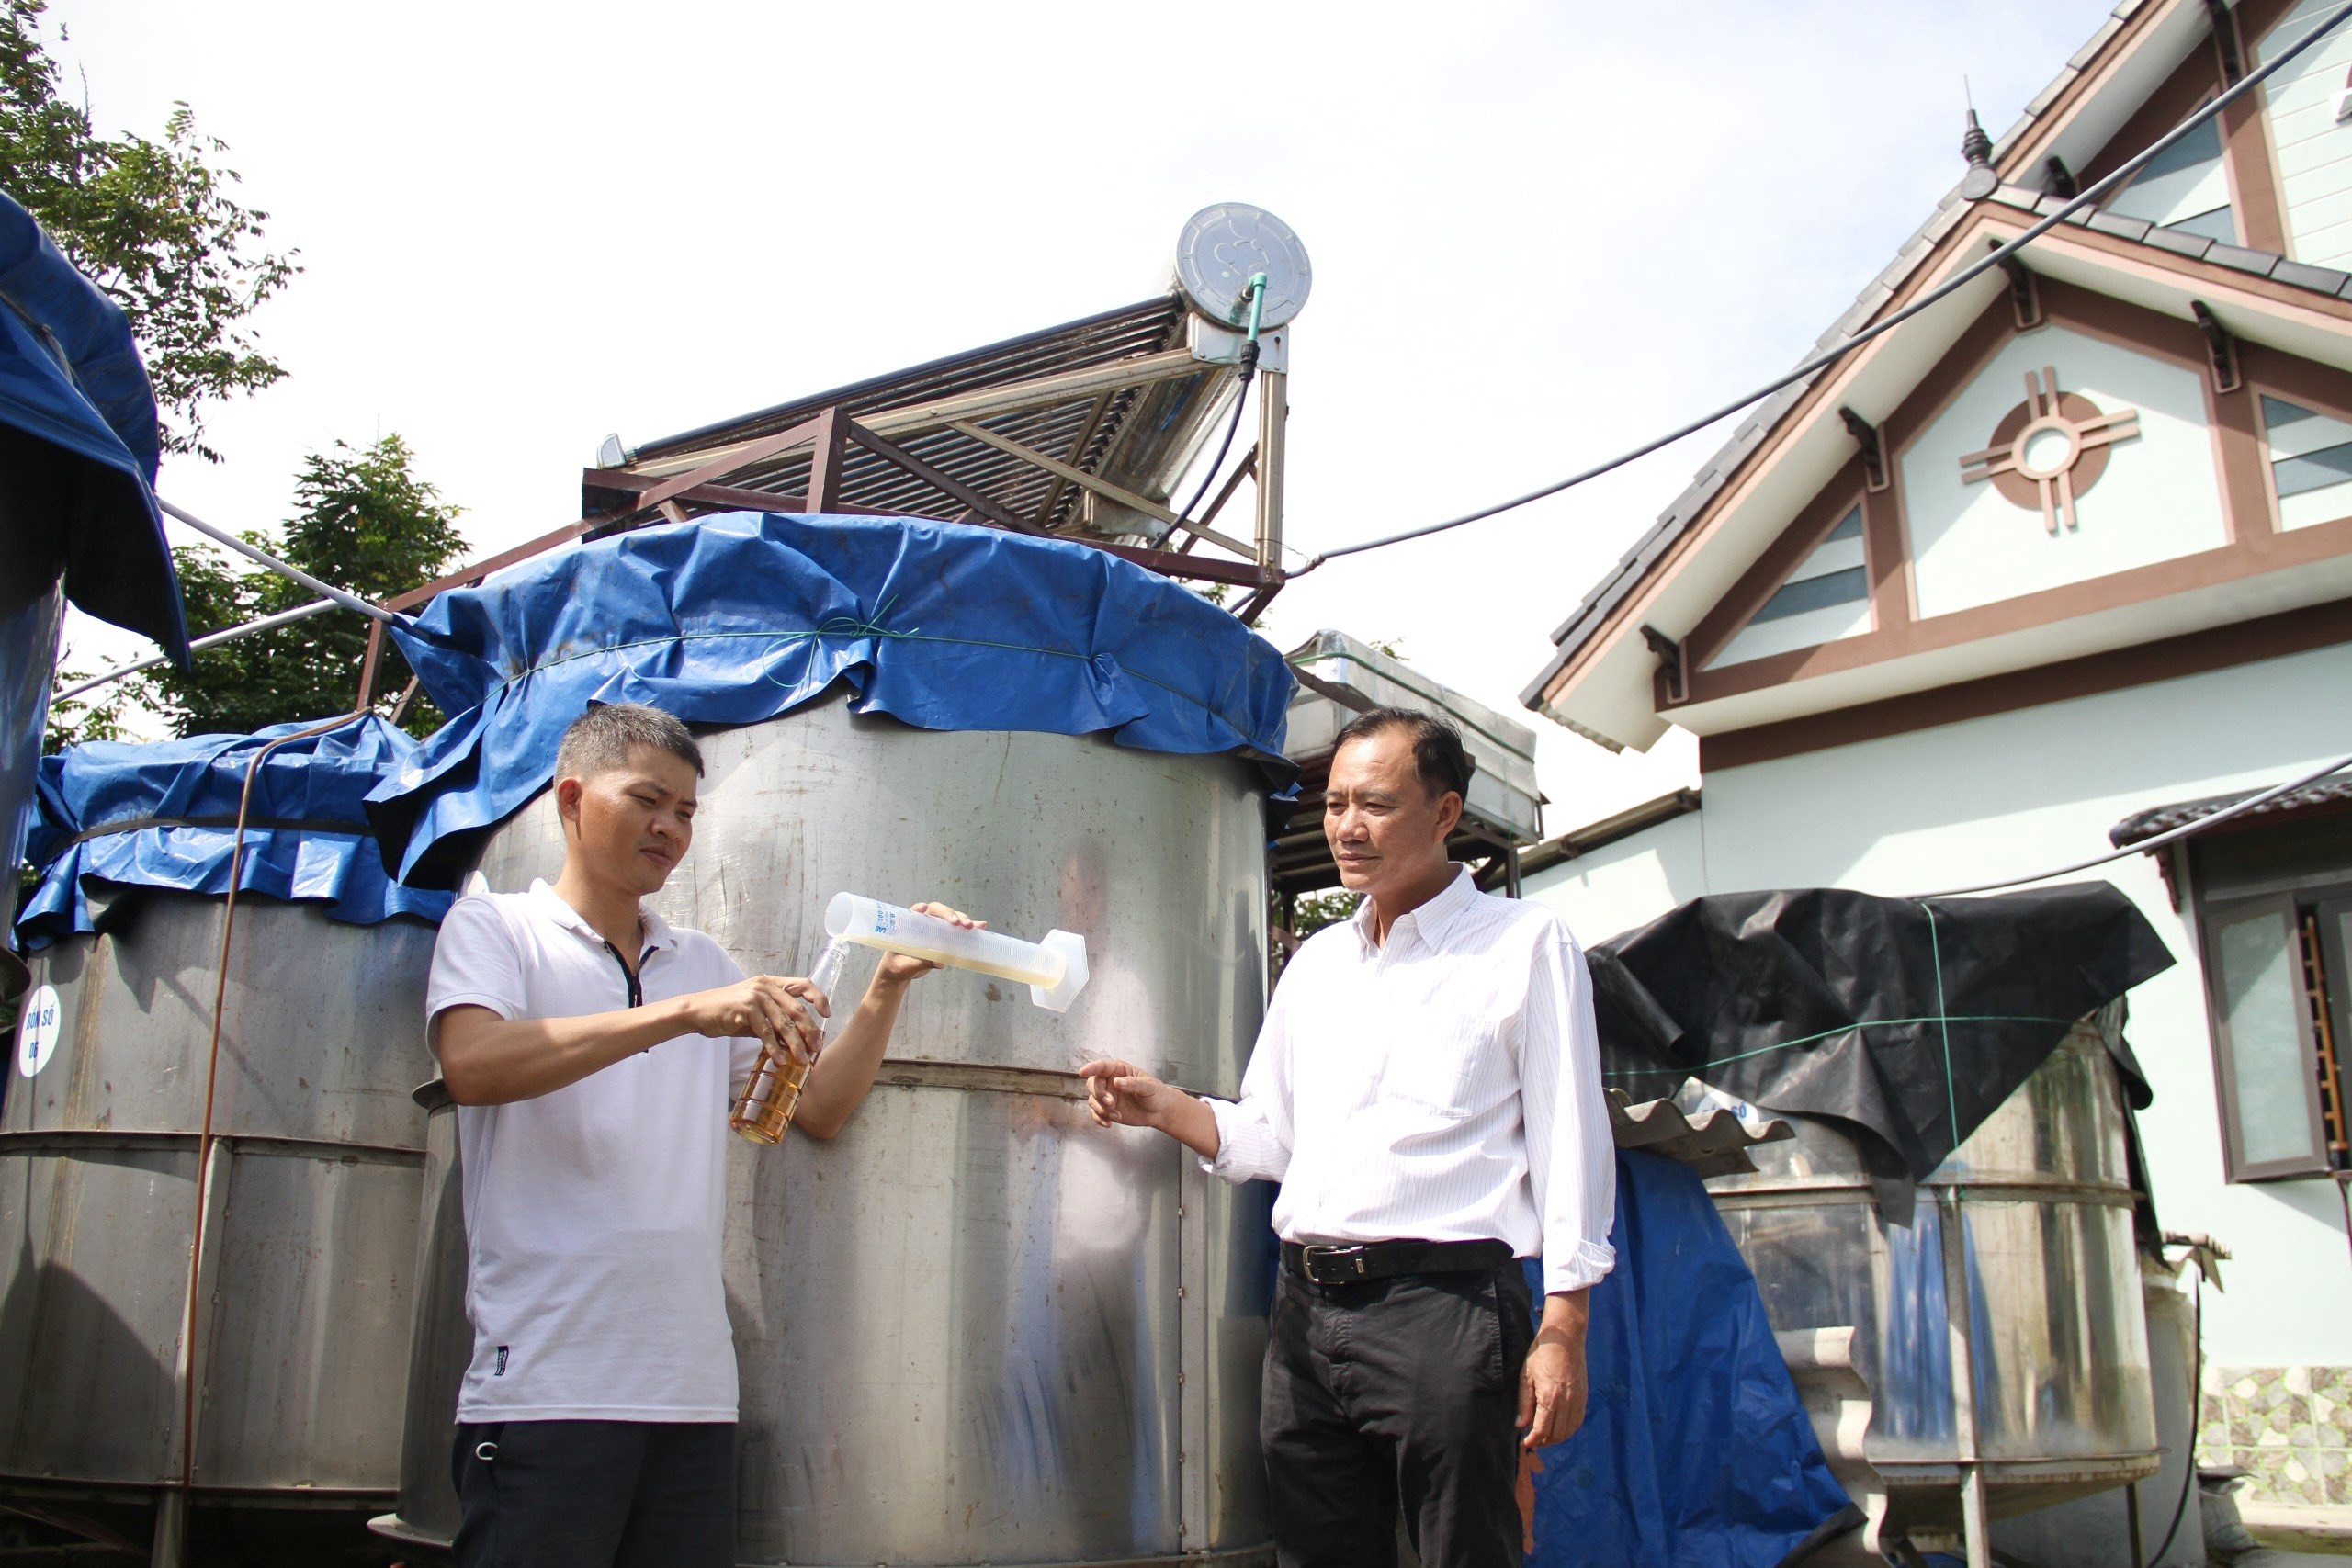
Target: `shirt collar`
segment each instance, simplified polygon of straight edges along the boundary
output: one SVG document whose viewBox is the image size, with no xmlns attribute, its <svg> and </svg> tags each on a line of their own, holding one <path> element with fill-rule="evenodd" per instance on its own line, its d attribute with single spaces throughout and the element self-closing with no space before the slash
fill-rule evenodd
<svg viewBox="0 0 2352 1568">
<path fill-rule="evenodd" d="M 1429 947 L 1441 946 L 1453 923 L 1481 897 L 1469 866 L 1457 863 L 1453 878 L 1437 895 L 1391 924 L 1390 939 L 1393 942 L 1400 930 L 1410 929 Z M 1352 919 L 1355 930 L 1366 953 L 1377 953 L 1372 900 L 1363 899 Z"/>
<path fill-rule="evenodd" d="M 556 923 L 603 945 L 605 937 L 543 879 L 533 880 L 528 895 L 540 913 Z M 646 951 L 675 948 L 677 941 L 673 928 L 654 910 L 640 904 L 639 913 L 642 941 Z M 630 955 L 633 961 L 641 955 Z"/>
</svg>

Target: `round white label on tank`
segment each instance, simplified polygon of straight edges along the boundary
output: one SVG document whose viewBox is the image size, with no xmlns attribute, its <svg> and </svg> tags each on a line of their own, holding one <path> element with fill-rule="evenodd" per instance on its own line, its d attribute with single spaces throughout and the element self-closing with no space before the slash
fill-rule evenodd
<svg viewBox="0 0 2352 1568">
<path fill-rule="evenodd" d="M 28 1079 L 38 1074 L 51 1057 L 61 1031 L 61 1005 L 54 987 L 44 985 L 27 997 L 21 1015 L 17 1066 L 21 1075 Z"/>
</svg>

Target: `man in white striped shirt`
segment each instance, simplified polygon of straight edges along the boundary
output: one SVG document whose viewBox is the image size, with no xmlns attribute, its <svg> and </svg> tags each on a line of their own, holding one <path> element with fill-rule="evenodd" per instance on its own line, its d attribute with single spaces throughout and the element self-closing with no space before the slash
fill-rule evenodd
<svg viewBox="0 0 2352 1568">
<path fill-rule="evenodd" d="M 1613 1264 L 1614 1151 L 1601 1090 L 1588 970 L 1572 935 L 1550 909 L 1486 895 L 1445 852 L 1473 769 L 1456 731 L 1429 715 L 1380 708 L 1343 728 L 1332 761 L 1323 820 L 1343 885 L 1364 897 L 1355 918 L 1313 935 L 1292 959 L 1272 1000 L 1236 1104 L 1199 1100 L 1113 1059 L 1083 1067 L 1097 1123 L 1155 1127 L 1192 1147 L 1221 1179 L 1281 1180 L 1273 1218 L 1284 1258 L 1265 1364 L 1261 1427 L 1275 1541 L 1282 1568 L 1393 1568 L 1397 1506 L 1425 1568 L 1490 1568 L 1522 1562 L 1515 1450 L 1559 1442 L 1582 1423 L 1587 1292 Z M 1545 1298 L 1539 1329 L 1518 1258 L 1541 1258 Z"/>
</svg>

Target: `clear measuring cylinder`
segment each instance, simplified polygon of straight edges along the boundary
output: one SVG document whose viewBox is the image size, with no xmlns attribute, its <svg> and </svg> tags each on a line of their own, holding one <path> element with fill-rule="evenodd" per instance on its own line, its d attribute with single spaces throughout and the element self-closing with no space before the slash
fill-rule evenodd
<svg viewBox="0 0 2352 1568">
<path fill-rule="evenodd" d="M 779 1143 L 795 1111 L 812 1062 L 801 1059 L 795 1050 L 781 1061 L 763 1050 L 744 1093 L 730 1114 L 730 1126 L 745 1138 L 765 1145 Z M 834 999 L 847 955 L 849 943 L 838 938 L 828 942 L 808 977 L 830 1000 Z M 818 1016 L 820 1031 L 827 1029 L 830 1021 Z"/>
<path fill-rule="evenodd" d="M 1057 929 L 1037 942 L 1027 942 L 1000 932 L 967 929 L 944 919 L 845 892 L 835 896 L 828 905 L 824 924 L 831 938 L 1029 985 L 1035 1004 L 1056 1012 L 1066 1011 L 1088 981 L 1088 960 L 1084 938 Z"/>
</svg>

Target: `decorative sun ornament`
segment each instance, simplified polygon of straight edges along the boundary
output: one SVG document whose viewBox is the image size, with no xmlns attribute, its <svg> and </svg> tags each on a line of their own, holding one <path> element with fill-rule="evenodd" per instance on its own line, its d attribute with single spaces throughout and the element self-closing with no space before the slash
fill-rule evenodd
<svg viewBox="0 0 2352 1568">
<path fill-rule="evenodd" d="M 2019 507 L 2040 507 L 2048 533 L 2077 528 L 2075 498 L 2089 490 L 2106 469 L 2109 445 L 2139 435 L 2137 410 L 2105 412 L 2083 394 L 2058 391 L 2054 367 L 2025 373 L 2026 400 L 2007 412 L 1995 428 L 1991 447 L 1961 457 L 1963 484 L 1989 479 L 2004 497 Z"/>
</svg>

